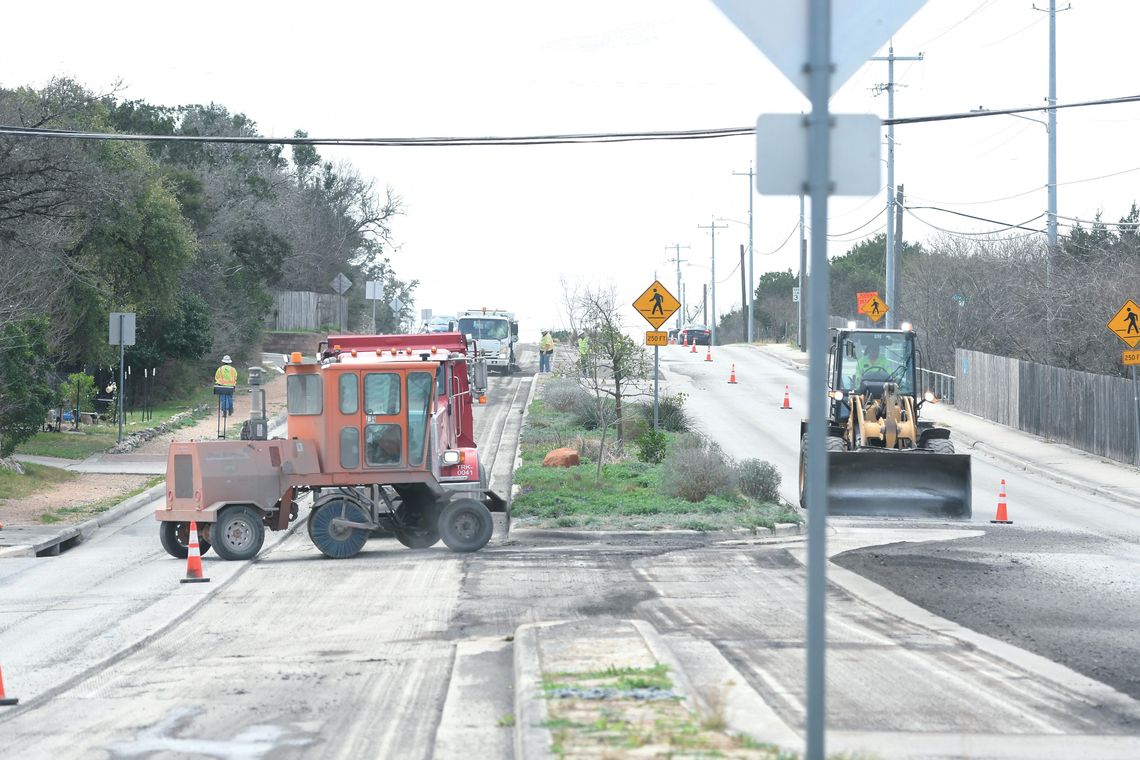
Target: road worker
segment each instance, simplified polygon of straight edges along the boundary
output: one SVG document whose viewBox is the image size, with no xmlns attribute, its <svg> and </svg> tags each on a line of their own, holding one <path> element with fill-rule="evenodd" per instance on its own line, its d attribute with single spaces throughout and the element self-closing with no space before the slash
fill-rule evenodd
<svg viewBox="0 0 1140 760">
<path fill-rule="evenodd" d="M 214 383 L 218 386 L 227 386 L 231 388 L 236 388 L 238 377 L 237 371 L 232 365 L 232 358 L 228 354 L 223 356 L 222 363 L 215 372 Z M 233 415 L 233 392 L 219 394 L 219 400 L 223 416 Z"/>
<path fill-rule="evenodd" d="M 543 329 L 539 344 L 539 373 L 547 373 L 551 372 L 551 367 L 554 350 L 554 341 L 548 329 Z"/>
</svg>

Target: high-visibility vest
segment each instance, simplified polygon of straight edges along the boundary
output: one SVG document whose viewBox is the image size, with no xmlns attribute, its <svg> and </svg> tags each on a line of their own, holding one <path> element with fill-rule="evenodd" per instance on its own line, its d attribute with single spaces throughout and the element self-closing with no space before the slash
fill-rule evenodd
<svg viewBox="0 0 1140 760">
<path fill-rule="evenodd" d="M 214 382 L 218 385 L 231 386 L 237 386 L 238 376 L 235 368 L 227 364 L 223 364 L 216 370 Z"/>
<path fill-rule="evenodd" d="M 554 339 L 548 334 L 542 336 L 539 346 L 541 351 L 546 352 L 552 351 L 554 348 Z"/>
</svg>

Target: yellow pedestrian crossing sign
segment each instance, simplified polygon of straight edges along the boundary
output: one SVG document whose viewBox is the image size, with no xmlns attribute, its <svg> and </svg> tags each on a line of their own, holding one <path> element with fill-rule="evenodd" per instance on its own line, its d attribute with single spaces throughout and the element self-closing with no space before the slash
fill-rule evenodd
<svg viewBox="0 0 1140 760">
<path fill-rule="evenodd" d="M 889 310 L 887 304 L 876 294 L 864 301 L 860 310 L 874 322 L 878 322 Z"/>
<path fill-rule="evenodd" d="M 640 296 L 633 302 L 633 306 L 654 329 L 658 328 L 675 313 L 680 306 L 679 301 L 657 280 Z"/>
<path fill-rule="evenodd" d="M 1106 325 L 1112 331 L 1131 348 L 1135 348 L 1140 341 L 1140 307 L 1133 300 L 1129 299 Z"/>
</svg>

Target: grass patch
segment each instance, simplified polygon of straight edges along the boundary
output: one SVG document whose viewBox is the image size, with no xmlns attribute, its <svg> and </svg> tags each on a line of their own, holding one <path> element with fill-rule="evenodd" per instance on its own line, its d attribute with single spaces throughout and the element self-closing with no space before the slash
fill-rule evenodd
<svg viewBox="0 0 1140 760">
<path fill-rule="evenodd" d="M 500 717 L 496 723 L 497 727 L 504 728 L 513 727 L 516 722 L 514 713 L 509 713 Z"/>
<path fill-rule="evenodd" d="M 520 491 L 512 503 L 512 519 L 521 525 L 599 530 L 649 530 L 676 529 L 709 532 L 739 529 L 771 528 L 777 523 L 798 523 L 803 520 L 796 509 L 746 495 L 738 488 L 724 493 L 714 493 L 698 502 L 668 494 L 670 458 L 661 464 L 637 461 L 633 456 L 637 447 L 627 440 L 625 457 L 612 457 L 612 437 L 608 438 L 606 457 L 597 479 L 597 463 L 588 458 L 597 455 L 600 433 L 577 425 L 573 412 L 557 410 L 541 397 L 532 402 L 520 439 L 521 463 L 513 478 Z M 582 464 L 568 468 L 542 467 L 542 460 L 550 450 L 563 446 L 577 448 L 582 454 Z M 689 446 L 683 435 L 665 432 L 666 446 Z"/>
<path fill-rule="evenodd" d="M 118 439 L 118 426 L 107 421 L 91 425 L 81 424 L 78 431 L 67 430 L 69 423 L 64 423 L 64 430 L 58 433 L 41 431 L 17 447 L 16 453 L 28 455 L 47 456 L 78 460 L 106 451 L 116 444 Z M 127 413 L 124 422 L 123 433 L 125 437 L 136 431 L 154 427 L 176 415 L 193 409 L 203 404 L 216 404 L 211 388 L 195 393 L 192 397 L 178 401 L 166 402 L 154 407 L 151 419 L 143 421 L 141 412 Z M 182 421 L 181 426 L 192 425 L 210 412 L 195 413 L 193 420 Z"/>
<path fill-rule="evenodd" d="M 25 474 L 21 475 L 5 469 L 0 469 L 0 499 L 15 499 L 25 497 L 58 484 L 73 480 L 79 475 L 69 471 L 43 465 L 23 463 Z"/>
</svg>

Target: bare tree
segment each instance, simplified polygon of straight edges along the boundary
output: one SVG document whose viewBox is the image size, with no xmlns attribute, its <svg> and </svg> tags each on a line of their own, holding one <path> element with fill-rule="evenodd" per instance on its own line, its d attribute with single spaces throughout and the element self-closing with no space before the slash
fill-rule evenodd
<svg viewBox="0 0 1140 760">
<path fill-rule="evenodd" d="M 575 365 L 579 384 L 595 398 L 595 419 L 602 433 L 596 477 L 600 478 L 601 461 L 604 455 L 607 432 L 612 425 L 615 431 L 615 445 L 620 453 L 624 445 L 624 417 L 629 399 L 648 395 L 647 383 L 651 378 L 651 364 L 644 348 L 625 333 L 615 289 L 584 288 L 571 294 L 564 284 L 564 300 L 573 305 L 573 312 L 581 316 L 581 329 L 588 342 L 588 348 L 582 360 Z"/>
</svg>

